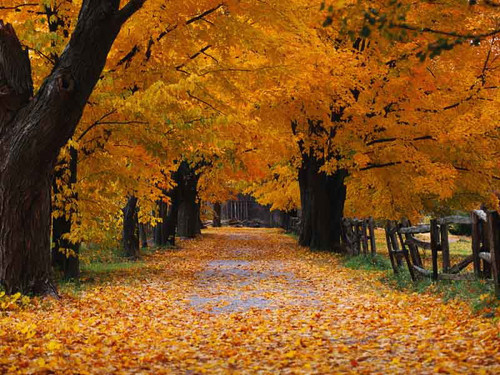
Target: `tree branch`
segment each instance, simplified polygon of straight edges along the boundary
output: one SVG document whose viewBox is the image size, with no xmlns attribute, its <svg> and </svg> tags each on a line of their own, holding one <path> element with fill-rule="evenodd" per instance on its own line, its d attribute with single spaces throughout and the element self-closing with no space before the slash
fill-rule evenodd
<svg viewBox="0 0 500 375">
<path fill-rule="evenodd" d="M 393 137 L 395 138 L 385 138 L 373 140 L 366 143 L 366 146 L 369 146 L 380 143 L 384 143 L 393 142 L 399 140 L 405 140 L 402 138 L 397 138 Z M 429 135 L 417 137 L 410 139 L 410 141 L 432 140 L 434 140 L 433 136 Z"/>
<path fill-rule="evenodd" d="M 209 45 L 207 45 L 194 54 L 190 56 L 189 55 L 188 61 L 194 60 L 195 59 L 200 55 L 204 53 L 213 46 Z M 175 69 L 184 73 L 189 74 L 189 73 L 181 69 L 188 63 L 186 62 L 183 63 L 177 66 L 176 67 Z"/>
<path fill-rule="evenodd" d="M 31 66 L 27 49 L 23 48 L 11 24 L 5 24 L 0 19 L 0 136 L 2 133 L 2 129 L 11 118 L 13 113 L 23 106 L 28 103 L 33 94 L 33 85 L 31 73 Z"/>
<path fill-rule="evenodd" d="M 204 12 L 199 15 L 192 18 L 186 21 L 186 25 L 188 25 L 202 19 L 208 15 L 216 11 L 224 5 L 225 4 L 221 3 L 220 4 Z"/>
<path fill-rule="evenodd" d="M 116 109 L 114 109 L 109 112 L 105 114 L 102 116 L 83 131 L 81 135 L 79 136 L 77 140 L 78 142 L 82 140 L 91 130 L 99 125 L 103 120 L 112 115 L 115 113 L 116 113 Z"/>
<path fill-rule="evenodd" d="M 118 13 L 118 18 L 119 22 L 123 24 L 125 22 L 135 13 L 142 7 L 146 0 L 130 0 Z"/>
<path fill-rule="evenodd" d="M 427 33 L 445 36 L 462 39 L 471 40 L 479 40 L 490 37 L 495 35 L 500 34 L 500 28 L 492 30 L 493 31 L 483 33 L 475 34 L 463 34 L 455 32 L 451 32 L 440 30 L 435 29 L 427 27 L 422 27 L 414 26 L 406 24 L 393 24 L 389 27 L 397 28 L 410 31 L 414 31 L 422 33 Z"/>
<path fill-rule="evenodd" d="M 206 105 L 215 111 L 223 115 L 225 115 L 222 111 L 218 109 L 209 103 L 196 96 L 195 96 L 189 91 L 187 91 L 187 93 L 189 97 L 198 101 Z"/>
<path fill-rule="evenodd" d="M 148 41 L 148 45 L 145 54 L 147 62 L 150 58 L 152 53 L 152 48 L 155 42 L 158 42 L 171 32 L 177 29 L 179 27 L 178 23 L 173 25 L 170 25 L 163 31 L 158 35 L 155 40 L 152 38 Z M 185 26 L 195 22 L 203 19 L 207 16 L 213 13 L 219 9 L 225 4 L 221 3 L 213 8 L 209 9 L 198 15 L 191 18 L 184 22 Z M 137 45 L 132 48 L 139 48 Z M 125 56 L 122 60 L 126 58 Z"/>
<path fill-rule="evenodd" d="M 360 171 L 364 171 L 373 169 L 377 169 L 382 168 L 394 166 L 399 165 L 404 163 L 400 161 L 395 161 L 397 162 L 392 162 L 376 164 L 369 164 L 368 166 L 361 168 L 360 167 Z"/>
<path fill-rule="evenodd" d="M 472 171 L 469 169 L 465 167 L 462 167 L 455 165 L 452 166 L 458 171 L 468 172 L 481 174 L 482 175 L 486 175 L 486 176 L 491 178 L 494 180 L 500 181 L 500 177 L 495 175 L 490 174 L 480 171 Z"/>
<path fill-rule="evenodd" d="M 25 4 L 20 4 L 12 6 L 0 6 L 0 10 L 13 10 L 18 11 L 23 7 L 37 7 L 41 4 L 37 3 L 27 3 Z"/>
</svg>

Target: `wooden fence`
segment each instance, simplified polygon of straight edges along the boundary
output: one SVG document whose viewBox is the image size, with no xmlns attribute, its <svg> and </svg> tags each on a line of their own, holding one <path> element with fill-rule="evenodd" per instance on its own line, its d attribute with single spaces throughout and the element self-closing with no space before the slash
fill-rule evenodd
<svg viewBox="0 0 500 375">
<path fill-rule="evenodd" d="M 372 218 L 364 219 L 354 219 L 344 218 L 342 221 L 342 241 L 347 250 L 347 254 L 354 255 L 368 254 L 375 255 L 376 253 L 375 228 L 374 220 Z"/>
<path fill-rule="evenodd" d="M 420 277 L 425 276 L 430 277 L 434 280 L 469 280 L 479 278 L 490 278 L 494 281 L 496 295 L 500 297 L 500 219 L 498 213 L 493 211 L 487 212 L 480 210 L 471 211 L 470 217 L 454 216 L 432 219 L 429 225 L 412 226 L 407 222 L 396 223 L 389 221 L 385 228 L 388 251 L 392 266 L 395 273 L 399 272 L 399 269 L 405 261 L 413 281 Z M 452 266 L 450 255 L 449 228 L 450 224 L 467 224 L 472 226 L 472 237 L 471 254 Z M 432 264 L 429 270 L 425 267 L 420 254 L 420 249 L 431 250 Z M 415 234 L 430 233 L 430 242 L 420 240 L 415 237 Z M 467 266 L 473 262 L 473 273 L 462 273 Z"/>
<path fill-rule="evenodd" d="M 249 209 L 251 202 L 247 200 L 232 200 L 228 201 L 222 205 L 221 213 L 223 218 L 231 220 L 249 220 Z"/>
</svg>

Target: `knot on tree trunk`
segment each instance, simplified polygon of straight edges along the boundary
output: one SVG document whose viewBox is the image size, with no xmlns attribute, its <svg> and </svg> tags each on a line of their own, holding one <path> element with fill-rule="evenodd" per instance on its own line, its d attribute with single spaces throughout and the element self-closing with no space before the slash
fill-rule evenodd
<svg viewBox="0 0 500 375">
<path fill-rule="evenodd" d="M 56 80 L 59 90 L 64 93 L 68 94 L 72 93 L 75 89 L 76 84 L 74 79 L 69 71 L 62 71 L 56 76 Z"/>
</svg>

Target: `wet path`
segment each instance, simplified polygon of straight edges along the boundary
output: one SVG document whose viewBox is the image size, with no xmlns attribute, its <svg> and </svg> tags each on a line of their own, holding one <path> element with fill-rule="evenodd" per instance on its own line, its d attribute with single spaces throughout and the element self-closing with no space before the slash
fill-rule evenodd
<svg viewBox="0 0 500 375">
<path fill-rule="evenodd" d="M 200 292 L 190 297 L 193 306 L 200 311 L 219 313 L 242 312 L 252 309 L 275 309 L 293 305 L 312 306 L 319 303 L 315 297 L 317 293 L 313 287 L 290 271 L 296 261 L 296 258 L 288 259 L 281 257 L 279 253 L 273 254 L 273 248 L 266 249 L 269 245 L 269 239 L 258 232 L 254 233 L 243 230 L 241 232 L 231 234 L 228 239 L 220 241 L 221 246 L 217 249 L 216 255 L 219 259 L 208 260 L 202 271 L 196 273 L 196 289 L 201 288 Z M 279 297 L 286 294 L 287 298 L 283 300 Z M 255 256 L 260 252 L 260 257 Z"/>
<path fill-rule="evenodd" d="M 309 252 L 296 246 L 294 240 L 272 229 L 208 229 L 200 239 L 181 242 L 180 249 L 159 252 L 145 257 L 144 264 L 99 278 L 76 294 L 66 294 L 62 301 L 42 300 L 24 310 L 0 314 L 0 373 L 113 374 L 264 374 L 409 373 L 420 374 L 443 373 L 500 373 L 500 343 L 498 322 L 474 316 L 467 305 L 456 302 L 444 304 L 437 297 L 397 292 L 379 283 L 380 273 L 350 270 L 342 267 L 335 256 Z"/>
</svg>

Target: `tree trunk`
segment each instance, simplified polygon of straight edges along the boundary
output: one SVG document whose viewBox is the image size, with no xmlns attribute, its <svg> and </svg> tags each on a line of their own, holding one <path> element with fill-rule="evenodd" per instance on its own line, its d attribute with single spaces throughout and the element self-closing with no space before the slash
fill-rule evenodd
<svg viewBox="0 0 500 375">
<path fill-rule="evenodd" d="M 53 171 L 60 150 L 71 137 L 81 117 L 85 106 L 103 70 L 110 49 L 124 22 L 142 6 L 144 0 L 132 0 L 120 10 L 118 0 L 83 0 L 78 20 L 70 41 L 50 75 L 46 79 L 34 97 L 28 52 L 23 49 L 11 25 L 0 22 L 0 282 L 8 293 L 20 292 L 41 294 L 55 292 L 50 280 L 50 191 Z"/>
<path fill-rule="evenodd" d="M 135 196 L 131 196 L 128 200 L 126 205 L 123 209 L 123 231 L 122 242 L 124 251 L 126 256 L 134 259 L 138 259 L 140 255 L 139 250 L 140 239 L 139 236 L 139 230 L 138 213 L 137 204 L 138 200 Z"/>
<path fill-rule="evenodd" d="M 73 243 L 66 238 L 71 232 L 72 226 L 72 216 L 76 214 L 76 205 L 78 197 L 74 191 L 70 197 L 64 197 L 64 199 L 69 199 L 71 208 L 60 216 L 54 217 L 52 221 L 52 265 L 61 271 L 64 279 L 75 279 L 79 277 L 79 256 L 80 242 Z M 69 166 L 63 166 L 55 172 L 56 174 L 53 179 L 53 193 L 56 194 L 60 193 L 60 188 L 58 182 L 68 187 L 72 190 L 77 181 L 77 174 L 78 152 L 75 148 L 71 147 L 69 151 L 70 155 Z M 69 172 L 69 176 L 64 176 L 65 172 Z"/>
<path fill-rule="evenodd" d="M 143 223 L 139 224 L 139 235 L 141 242 L 141 248 L 146 249 L 144 248 L 148 248 L 148 236 L 146 224 L 141 224 Z"/>
<path fill-rule="evenodd" d="M 214 208 L 213 227 L 221 227 L 221 204 L 218 202 L 214 204 L 213 208 Z"/>
<path fill-rule="evenodd" d="M 302 154 L 302 165 L 299 171 L 299 182 L 301 198 L 302 212 L 301 232 L 299 239 L 299 244 L 303 246 L 307 246 L 313 249 L 341 252 L 341 223 L 346 195 L 346 187 L 344 183 L 347 173 L 345 170 L 338 170 L 331 176 L 319 171 L 323 163 L 315 158 L 306 154 Z"/>
<path fill-rule="evenodd" d="M 166 235 L 167 231 L 168 209 L 167 203 L 160 199 L 157 203 L 157 208 L 158 210 L 157 217 L 161 219 L 161 223 L 159 221 L 153 229 L 153 236 L 155 245 L 161 247 L 167 245 L 167 239 Z"/>
<path fill-rule="evenodd" d="M 192 238 L 201 233 L 200 218 L 200 206 L 197 197 L 197 189 L 199 176 L 194 169 L 190 166 L 188 162 L 184 161 L 180 164 L 178 172 L 179 176 L 178 188 L 179 196 L 178 225 L 178 232 L 179 236 L 187 238 Z"/>
<path fill-rule="evenodd" d="M 155 245 L 163 247 L 166 246 L 175 246 L 175 239 L 177 227 L 177 222 L 179 202 L 178 172 L 175 172 L 172 177 L 177 184 L 174 188 L 167 193 L 164 194 L 170 198 L 170 205 L 163 201 L 162 200 L 158 201 L 159 215 L 163 222 L 157 224 L 154 230 L 154 235 Z"/>
<path fill-rule="evenodd" d="M 167 233 L 166 231 L 167 244 L 172 245 L 170 246 L 175 246 L 175 238 L 177 230 L 178 224 L 178 210 L 179 206 L 178 191 L 174 189 L 174 193 L 171 198 L 173 203 L 169 207 L 166 227 Z"/>
</svg>

